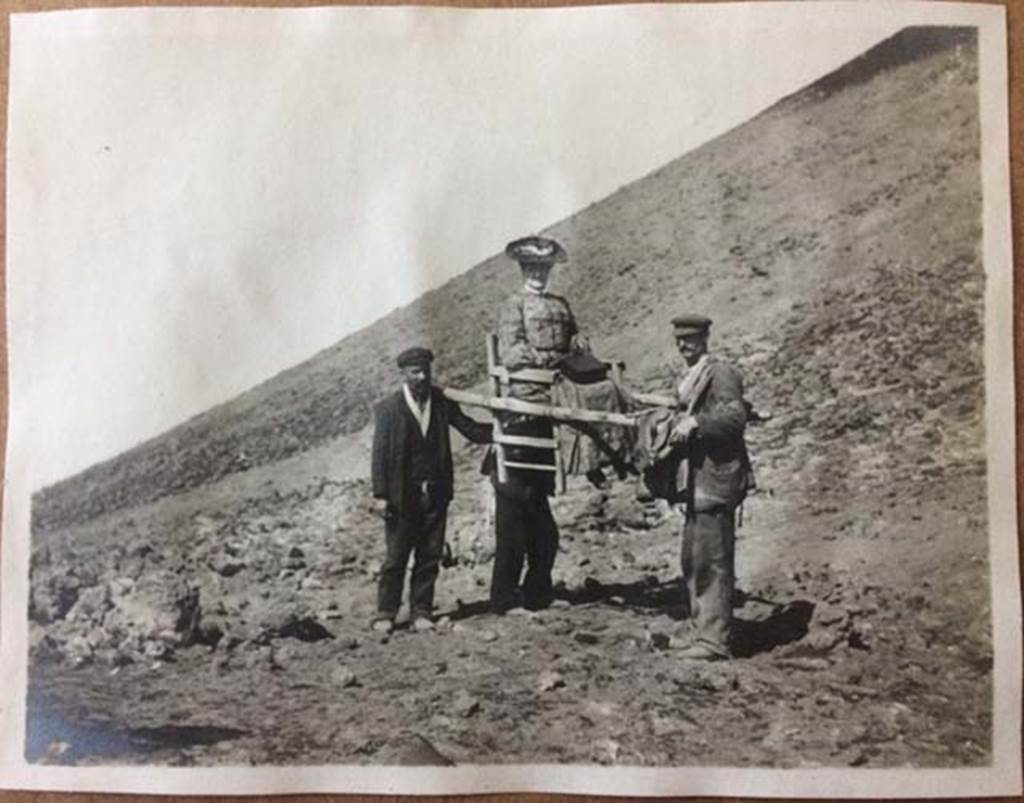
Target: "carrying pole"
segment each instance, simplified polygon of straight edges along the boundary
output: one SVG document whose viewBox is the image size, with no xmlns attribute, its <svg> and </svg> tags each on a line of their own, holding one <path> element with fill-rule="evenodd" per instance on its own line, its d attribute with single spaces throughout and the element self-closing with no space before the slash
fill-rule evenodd
<svg viewBox="0 0 1024 803">
<path fill-rule="evenodd" d="M 498 397 L 491 397 L 452 388 L 443 388 L 443 392 L 446 397 L 460 404 L 475 407 L 481 407 L 494 411 L 506 411 L 543 418 L 548 418 L 556 421 L 606 424 L 634 428 L 638 426 L 636 416 L 625 414 L 538 404 L 517 399 Z"/>
</svg>

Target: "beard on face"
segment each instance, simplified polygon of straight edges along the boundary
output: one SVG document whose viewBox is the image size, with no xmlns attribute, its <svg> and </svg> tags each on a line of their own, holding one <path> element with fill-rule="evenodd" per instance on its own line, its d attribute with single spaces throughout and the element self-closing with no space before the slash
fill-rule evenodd
<svg viewBox="0 0 1024 803">
<path fill-rule="evenodd" d="M 424 372 L 413 370 L 404 370 L 403 377 L 405 382 L 414 396 L 421 399 L 429 388 L 431 380 L 431 374 L 429 370 Z"/>
</svg>

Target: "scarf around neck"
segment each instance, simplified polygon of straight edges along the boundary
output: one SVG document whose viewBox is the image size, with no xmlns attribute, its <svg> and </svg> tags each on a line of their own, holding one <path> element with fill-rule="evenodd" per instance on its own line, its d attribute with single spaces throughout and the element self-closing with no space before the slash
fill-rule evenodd
<svg viewBox="0 0 1024 803">
<path fill-rule="evenodd" d="M 679 404 L 689 413 L 694 405 L 706 385 L 706 380 L 710 370 L 711 362 L 708 354 L 704 354 L 689 370 L 677 387 L 677 396 Z"/>
</svg>

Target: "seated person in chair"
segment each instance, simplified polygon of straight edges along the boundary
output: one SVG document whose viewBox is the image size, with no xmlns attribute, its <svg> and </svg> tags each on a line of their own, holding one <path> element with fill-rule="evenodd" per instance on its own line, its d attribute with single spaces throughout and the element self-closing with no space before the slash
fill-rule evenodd
<svg viewBox="0 0 1024 803">
<path fill-rule="evenodd" d="M 553 598 L 551 574 L 558 547 L 558 530 L 551 513 L 547 497 L 554 492 L 553 472 L 509 468 L 507 482 L 499 482 L 496 471 L 491 474 L 496 493 L 495 526 L 495 557 L 490 596 L 493 609 L 501 613 L 522 606 L 533 609 L 547 607 Z M 498 342 L 499 360 L 510 372 L 525 369 L 554 369 L 560 360 L 581 347 L 577 324 L 566 299 L 545 292 L 553 265 L 567 260 L 565 249 L 555 240 L 539 237 L 526 237 L 508 244 L 505 254 L 520 264 L 524 285 L 503 305 L 499 320 Z M 501 414 L 505 433 L 551 439 L 553 432 L 551 420 L 515 414 Z M 549 383 L 511 382 L 506 392 L 510 397 L 541 404 L 551 403 Z M 511 445 L 504 450 L 510 462 L 553 464 L 552 451 Z M 520 589 L 524 561 L 527 569 Z"/>
<path fill-rule="evenodd" d="M 575 351 L 586 350 L 585 340 L 580 337 L 577 323 L 565 298 L 546 292 L 553 265 L 567 261 L 566 251 L 555 240 L 538 237 L 525 237 L 506 246 L 506 255 L 520 264 L 524 286 L 507 300 L 500 313 L 498 335 L 499 359 L 508 370 L 513 371 L 529 368 L 554 369 L 561 360 Z M 517 382 L 512 384 L 509 393 L 513 397 L 543 403 L 549 403 L 549 386 Z"/>
</svg>

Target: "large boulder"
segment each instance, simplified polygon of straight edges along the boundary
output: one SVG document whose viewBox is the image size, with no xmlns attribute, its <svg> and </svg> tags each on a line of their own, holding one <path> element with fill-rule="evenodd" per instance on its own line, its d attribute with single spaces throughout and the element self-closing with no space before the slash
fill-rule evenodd
<svg viewBox="0 0 1024 803">
<path fill-rule="evenodd" d="M 136 661 L 169 658 L 176 648 L 207 641 L 200 627 L 201 614 L 199 590 L 180 575 L 166 570 L 142 575 L 137 580 L 127 577 L 119 577 L 106 582 L 78 588 L 74 603 L 63 618 L 48 625 L 35 653 L 39 658 L 63 660 L 75 667 L 97 659 L 115 666 Z"/>
<path fill-rule="evenodd" d="M 64 619 L 76 604 L 83 584 L 81 579 L 73 572 L 55 572 L 49 575 L 39 572 L 32 577 L 28 614 L 30 620 L 39 624 L 47 625 Z"/>
<path fill-rule="evenodd" d="M 167 570 L 143 575 L 132 585 L 124 584 L 116 590 L 121 593 L 110 597 L 111 606 L 104 619 L 104 629 L 117 641 L 141 642 L 158 641 L 170 647 L 187 646 L 197 641 L 200 634 L 201 611 L 199 589 L 180 576 Z"/>
</svg>

